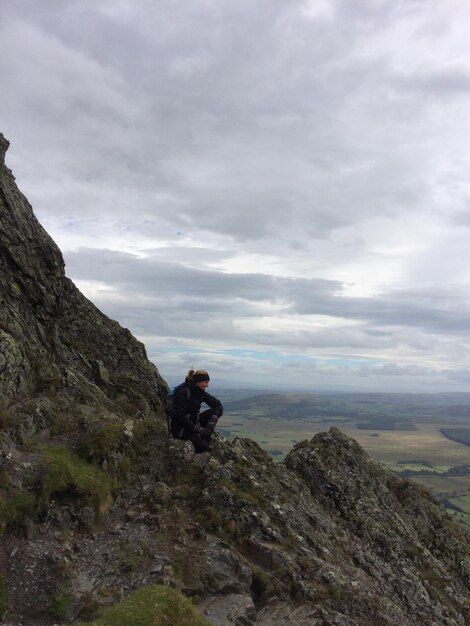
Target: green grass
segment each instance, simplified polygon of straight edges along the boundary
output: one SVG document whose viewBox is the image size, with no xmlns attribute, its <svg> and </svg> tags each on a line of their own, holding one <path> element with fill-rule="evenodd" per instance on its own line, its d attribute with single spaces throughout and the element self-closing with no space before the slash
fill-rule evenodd
<svg viewBox="0 0 470 626">
<path fill-rule="evenodd" d="M 30 493 L 26 492 L 20 492 L 13 495 L 6 496 L 1 494 L 0 499 L 0 532 L 14 529 L 20 526 L 27 516 L 33 520 L 36 515 L 38 507 L 37 497 Z"/>
<path fill-rule="evenodd" d="M 448 466 L 433 466 L 429 467 L 422 464 L 406 463 L 402 463 L 389 467 L 395 471 L 400 472 L 402 471 L 427 472 L 431 474 L 443 474 L 451 468 Z"/>
<path fill-rule="evenodd" d="M 98 464 L 102 462 L 114 453 L 118 452 L 124 449 L 128 441 L 126 434 L 124 425 L 118 421 L 101 426 L 85 443 L 81 452 L 84 457 L 91 459 Z"/>
<path fill-rule="evenodd" d="M 451 499 L 452 503 L 457 505 L 466 513 L 470 515 L 470 495 L 466 495 L 466 496 L 459 497 L 457 498 Z"/>
<path fill-rule="evenodd" d="M 53 447 L 43 450 L 41 457 L 41 475 L 42 497 L 43 501 L 49 502 L 54 495 L 71 493 L 82 497 L 99 514 L 104 514 L 111 504 L 111 480 L 105 472 L 74 455 L 64 448 L 60 447 Z"/>
<path fill-rule="evenodd" d="M 23 484 L 23 489 L 7 485 L 0 493 L 0 534 L 7 531 L 19 530 L 26 519 L 36 520 L 42 515 L 53 498 L 67 497 L 80 498 L 93 509 L 98 517 L 105 514 L 111 503 L 112 482 L 108 475 L 102 470 L 90 464 L 62 447 L 41 448 L 39 463 L 40 467 L 38 479 L 34 484 Z"/>
<path fill-rule="evenodd" d="M 48 612 L 51 618 L 62 620 L 64 619 L 70 606 L 70 596 L 66 594 L 61 594 L 56 597 L 52 599 L 50 606 L 49 604 Z"/>
<path fill-rule="evenodd" d="M 158 585 L 139 588 L 125 599 L 113 606 L 101 610 L 97 618 L 91 622 L 83 623 L 78 626 L 210 626 L 206 620 L 199 614 L 190 601 L 181 594 L 171 589 Z"/>
<path fill-rule="evenodd" d="M 458 521 L 464 526 L 469 533 L 470 531 L 470 494 L 449 498 L 449 502 L 453 505 L 461 509 L 461 512 L 458 512 L 450 510 L 448 512 Z"/>
</svg>

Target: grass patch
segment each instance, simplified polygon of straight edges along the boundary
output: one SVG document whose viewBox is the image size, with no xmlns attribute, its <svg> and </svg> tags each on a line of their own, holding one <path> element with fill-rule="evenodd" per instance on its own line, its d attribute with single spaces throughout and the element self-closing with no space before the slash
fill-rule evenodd
<svg viewBox="0 0 470 626">
<path fill-rule="evenodd" d="M 50 617 L 61 620 L 64 619 L 70 607 L 70 596 L 66 594 L 62 594 L 54 598 L 53 598 L 49 606 L 48 611 Z"/>
<path fill-rule="evenodd" d="M 267 572 L 259 567 L 255 566 L 252 571 L 252 580 L 251 591 L 256 605 L 261 605 L 266 602 L 271 594 L 276 593 L 276 586 L 272 574 Z"/>
<path fill-rule="evenodd" d="M 209 505 L 199 510 L 194 514 L 193 518 L 195 522 L 205 529 L 211 532 L 217 532 L 223 525 L 224 519 L 219 511 L 212 506 Z"/>
<path fill-rule="evenodd" d="M 122 543 L 116 553 L 116 558 L 121 571 L 130 573 L 138 571 L 142 566 L 145 559 L 144 551 L 139 544 L 128 542 L 130 543 Z"/>
<path fill-rule="evenodd" d="M 127 598 L 115 605 L 101 610 L 97 618 L 91 622 L 83 623 L 79 626 L 205 626 L 210 626 L 206 620 L 199 614 L 190 601 L 181 594 L 171 589 L 158 585 L 139 588 Z"/>
<path fill-rule="evenodd" d="M 61 447 L 53 447 L 42 451 L 41 457 L 41 475 L 42 497 L 45 502 L 49 502 L 53 496 L 70 494 L 77 495 L 84 499 L 98 514 L 103 515 L 107 510 L 111 502 L 111 480 L 103 470 L 93 466 Z"/>
<path fill-rule="evenodd" d="M 465 528 L 466 532 L 470 534 L 470 494 L 469 494 L 458 497 L 449 498 L 449 503 L 458 509 L 458 511 L 454 510 L 448 508 L 447 511 L 452 515 L 453 519 L 461 524 Z"/>
<path fill-rule="evenodd" d="M 98 429 L 84 444 L 80 452 L 86 458 L 90 459 L 93 463 L 100 464 L 114 454 L 118 452 L 122 452 L 125 448 L 129 440 L 126 434 L 124 425 L 119 422 L 113 422 L 105 425 Z"/>
<path fill-rule="evenodd" d="M 20 492 L 13 495 L 6 496 L 0 495 L 0 532 L 18 529 L 22 524 L 26 518 L 34 519 L 38 511 L 38 500 L 36 496 L 27 492 Z"/>
<path fill-rule="evenodd" d="M 140 471 L 144 471 L 151 459 L 154 459 L 156 443 L 163 437 L 167 437 L 167 426 L 163 419 L 159 419 L 154 415 L 143 420 L 135 421 L 133 425 L 132 436 L 132 442 L 129 454 L 129 458 L 132 463 L 133 473 L 137 473 Z"/>
<path fill-rule="evenodd" d="M 470 515 L 470 494 L 455 498 L 451 498 L 451 502 L 458 505 L 464 512 Z"/>
<path fill-rule="evenodd" d="M 444 474 L 450 469 L 449 466 L 433 466 L 421 464 L 413 463 L 400 463 L 390 468 L 399 473 L 407 471 L 412 472 L 420 472 L 430 474 Z"/>
<path fill-rule="evenodd" d="M 52 437 L 62 437 L 62 438 L 66 435 L 74 434 L 78 433 L 81 428 L 80 421 L 77 416 L 70 413 L 65 412 L 59 412 L 54 416 L 54 420 L 52 424 L 50 429 L 50 433 Z"/>
<path fill-rule="evenodd" d="M 173 481 L 173 487 L 177 488 L 180 497 L 197 503 L 198 502 L 204 487 L 204 473 L 203 468 L 193 463 L 191 463 L 175 474 Z"/>
</svg>

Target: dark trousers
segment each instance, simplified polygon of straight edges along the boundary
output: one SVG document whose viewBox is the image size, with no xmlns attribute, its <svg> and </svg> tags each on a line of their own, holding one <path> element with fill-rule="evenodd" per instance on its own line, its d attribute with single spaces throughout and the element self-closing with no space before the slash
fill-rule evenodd
<svg viewBox="0 0 470 626">
<path fill-rule="evenodd" d="M 176 437 L 184 440 L 188 440 L 192 442 L 197 453 L 205 452 L 208 448 L 211 437 L 203 437 L 194 432 L 193 432 L 186 428 L 181 429 L 173 420 L 171 426 L 172 434 Z M 198 419 L 198 424 L 206 429 L 211 433 L 213 433 L 218 418 L 213 413 L 213 409 L 208 409 L 199 414 Z"/>
</svg>

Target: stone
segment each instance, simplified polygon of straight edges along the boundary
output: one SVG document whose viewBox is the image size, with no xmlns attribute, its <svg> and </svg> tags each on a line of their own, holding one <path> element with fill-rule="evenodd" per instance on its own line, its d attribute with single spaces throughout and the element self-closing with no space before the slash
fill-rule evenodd
<svg viewBox="0 0 470 626">
<path fill-rule="evenodd" d="M 210 597 L 204 600 L 198 607 L 198 609 L 207 621 L 214 626 L 251 626 L 255 624 L 256 616 L 256 611 L 252 599 L 249 595 L 235 594 L 227 594 L 229 595 Z"/>
</svg>

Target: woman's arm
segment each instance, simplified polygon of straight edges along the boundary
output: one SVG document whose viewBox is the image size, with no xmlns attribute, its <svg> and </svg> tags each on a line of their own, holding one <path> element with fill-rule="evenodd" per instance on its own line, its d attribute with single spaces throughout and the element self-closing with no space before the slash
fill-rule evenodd
<svg viewBox="0 0 470 626">
<path fill-rule="evenodd" d="M 212 409 L 214 414 L 219 418 L 221 417 L 224 411 L 223 407 L 220 401 L 215 397 L 204 391 L 203 402 L 206 404 Z"/>
</svg>

